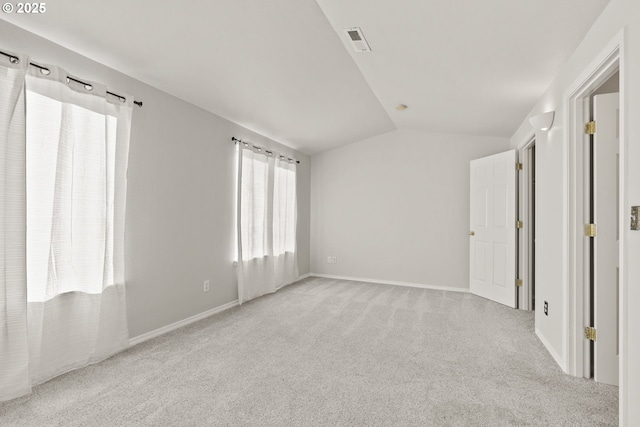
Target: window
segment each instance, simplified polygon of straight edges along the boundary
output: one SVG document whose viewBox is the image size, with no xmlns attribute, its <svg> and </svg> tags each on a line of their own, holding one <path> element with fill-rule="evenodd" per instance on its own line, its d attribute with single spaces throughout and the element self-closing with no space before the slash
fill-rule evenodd
<svg viewBox="0 0 640 427">
<path fill-rule="evenodd" d="M 240 303 L 275 291 L 280 287 L 296 280 L 298 275 L 296 248 L 296 164 L 294 160 L 242 143 L 239 156 L 240 174 L 239 233 L 238 292 Z"/>
<path fill-rule="evenodd" d="M 274 255 L 279 255 L 289 252 L 295 252 L 296 244 L 296 204 L 296 173 L 295 168 L 289 163 L 277 160 L 274 175 L 274 203 L 273 226 L 273 249 Z"/>
<path fill-rule="evenodd" d="M 269 190 L 269 175 L 268 160 L 266 156 L 244 148 L 241 152 L 242 157 L 241 198 L 241 225 L 242 247 L 242 260 L 249 260 L 263 257 L 269 254 L 268 245 L 267 227 L 269 202 L 268 198 Z"/>
<path fill-rule="evenodd" d="M 117 118 L 28 90 L 26 94 L 27 111 L 26 119 L 27 233 L 27 301 L 45 301 L 63 293 L 77 291 L 93 294 L 102 292 L 103 288 L 114 283 L 113 254 L 114 185 Z"/>
</svg>

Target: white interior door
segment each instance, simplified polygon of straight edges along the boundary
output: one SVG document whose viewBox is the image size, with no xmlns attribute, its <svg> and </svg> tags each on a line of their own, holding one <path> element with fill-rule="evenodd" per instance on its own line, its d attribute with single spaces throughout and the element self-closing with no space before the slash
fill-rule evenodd
<svg viewBox="0 0 640 427">
<path fill-rule="evenodd" d="M 596 340 L 594 344 L 594 381 L 618 385 L 619 344 L 618 337 L 619 254 L 618 189 L 619 153 L 618 149 L 619 131 L 619 93 L 594 96 L 593 110 L 596 129 L 594 136 L 594 217 L 596 228 L 594 259 L 594 325 L 596 329 Z"/>
<path fill-rule="evenodd" d="M 516 307 L 516 182 L 516 172 L 517 153 L 515 149 L 506 152 L 470 161 L 470 291 L 475 294 L 511 307 Z"/>
</svg>

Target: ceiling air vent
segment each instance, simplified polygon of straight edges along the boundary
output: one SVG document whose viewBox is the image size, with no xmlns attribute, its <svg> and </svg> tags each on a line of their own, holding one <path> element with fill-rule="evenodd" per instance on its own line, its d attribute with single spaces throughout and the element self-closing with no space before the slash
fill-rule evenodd
<svg viewBox="0 0 640 427">
<path fill-rule="evenodd" d="M 349 40 L 354 48 L 356 52 L 367 52 L 372 51 L 368 44 L 360 28 L 358 27 L 354 27 L 350 28 L 343 29 L 347 35 Z"/>
</svg>

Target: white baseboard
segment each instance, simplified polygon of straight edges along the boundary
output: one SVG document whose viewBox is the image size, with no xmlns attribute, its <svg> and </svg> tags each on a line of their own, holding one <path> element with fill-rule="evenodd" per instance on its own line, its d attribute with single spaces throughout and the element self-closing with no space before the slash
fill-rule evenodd
<svg viewBox="0 0 640 427">
<path fill-rule="evenodd" d="M 348 276 L 341 276 L 322 274 L 314 273 L 310 273 L 309 276 L 341 280 L 345 280 L 362 282 L 366 282 L 399 286 L 410 287 L 434 290 L 440 290 L 465 293 L 469 293 L 469 289 L 453 287 L 421 284 L 406 282 L 382 280 L 376 279 L 352 277 Z"/>
<path fill-rule="evenodd" d="M 133 338 L 129 339 L 129 347 L 133 346 L 166 333 L 198 321 L 215 314 L 219 313 L 235 306 L 239 305 L 239 300 L 235 300 L 226 304 L 190 317 L 146 333 Z M 308 273 L 298 277 L 297 279 L 278 288 L 279 289 L 290 284 L 296 283 L 298 281 L 308 277 L 312 274 Z"/>
<path fill-rule="evenodd" d="M 564 359 L 558 354 L 556 352 L 547 340 L 541 333 L 538 328 L 535 328 L 535 334 L 545 347 L 546 349 L 562 370 L 564 372 L 566 372 Z"/>
<path fill-rule="evenodd" d="M 129 345 L 130 347 L 159 336 L 182 327 L 198 321 L 236 306 L 239 304 L 238 300 L 234 300 L 221 306 L 206 311 L 190 317 L 143 334 L 129 339 Z"/>
<path fill-rule="evenodd" d="M 310 276 L 312 274 L 309 273 L 299 276 L 294 280 L 292 282 L 286 283 L 276 288 L 276 292 L 277 291 L 287 286 L 295 283 Z"/>
</svg>

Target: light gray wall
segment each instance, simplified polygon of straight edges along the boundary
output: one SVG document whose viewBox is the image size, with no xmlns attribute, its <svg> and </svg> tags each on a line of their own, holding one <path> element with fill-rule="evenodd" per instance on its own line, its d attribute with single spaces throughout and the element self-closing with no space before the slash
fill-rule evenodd
<svg viewBox="0 0 640 427">
<path fill-rule="evenodd" d="M 469 275 L 469 255 L 468 242 L 469 220 L 469 161 L 509 149 L 509 139 L 426 133 L 398 130 L 312 156 L 312 222 L 311 233 L 312 247 L 312 273 L 468 289 Z M 337 256 L 337 264 L 327 264 L 327 256 Z"/>
<path fill-rule="evenodd" d="M 131 94 L 145 103 L 143 108 L 134 107 L 129 161 L 125 249 L 126 253 L 127 308 L 129 319 L 130 336 L 134 337 L 238 299 L 233 266 L 236 171 L 235 147 L 231 141 L 232 135 L 295 156 L 301 160 L 298 170 L 298 241 L 300 274 L 309 273 L 309 182 L 310 158 L 140 82 L 0 20 L 0 49 L 25 53 L 38 62 L 58 65 L 77 76 L 104 83 L 113 91 Z M 211 280 L 211 291 L 203 293 L 203 280 Z"/>
</svg>

